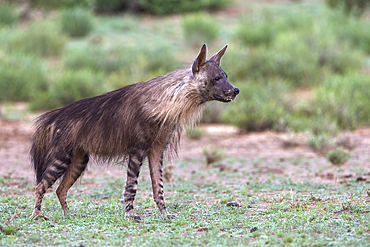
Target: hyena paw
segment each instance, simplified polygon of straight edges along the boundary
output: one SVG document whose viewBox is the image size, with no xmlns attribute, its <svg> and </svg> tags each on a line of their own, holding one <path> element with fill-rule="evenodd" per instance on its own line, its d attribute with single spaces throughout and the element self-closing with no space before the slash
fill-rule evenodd
<svg viewBox="0 0 370 247">
<path fill-rule="evenodd" d="M 133 212 L 131 213 L 126 213 L 125 216 L 127 219 L 132 219 L 137 222 L 141 220 L 141 217 L 137 215 L 136 216 Z"/>
<path fill-rule="evenodd" d="M 41 219 L 48 220 L 52 220 L 52 218 L 46 215 L 38 214 L 33 214 L 31 217 L 31 219 L 36 220 Z"/>
<path fill-rule="evenodd" d="M 168 219 L 173 219 L 178 218 L 178 215 L 174 214 L 168 214 L 166 215 Z"/>
</svg>

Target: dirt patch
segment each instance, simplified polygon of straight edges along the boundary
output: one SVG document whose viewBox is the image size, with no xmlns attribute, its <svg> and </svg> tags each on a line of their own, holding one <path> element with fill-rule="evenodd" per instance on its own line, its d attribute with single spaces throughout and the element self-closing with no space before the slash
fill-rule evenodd
<svg viewBox="0 0 370 247">
<path fill-rule="evenodd" d="M 247 164 L 245 167 L 233 167 L 231 172 L 238 172 L 245 169 L 262 181 L 269 179 L 269 173 L 277 176 L 288 177 L 297 182 L 307 179 L 317 182 L 332 183 L 339 183 L 351 180 L 370 182 L 370 129 L 366 128 L 353 131 L 349 135 L 356 140 L 356 146 L 351 152 L 351 159 L 345 164 L 339 167 L 331 165 L 325 158 L 313 152 L 305 142 L 304 135 L 291 136 L 285 133 L 265 132 L 239 135 L 233 127 L 218 125 L 201 125 L 207 132 L 201 140 L 189 140 L 183 135 L 179 152 L 179 160 L 185 160 L 202 159 L 204 147 L 212 145 L 224 151 L 227 157 L 246 160 Z M 34 176 L 28 154 L 30 146 L 30 142 L 33 131 L 31 121 L 11 122 L 0 120 L 0 177 L 10 177 L 15 181 L 21 180 L 30 183 L 34 183 Z M 91 165 L 85 175 L 88 181 L 99 184 L 107 177 L 125 177 L 125 167 L 113 166 L 108 168 L 104 165 L 96 166 Z M 176 174 L 189 174 L 194 170 L 205 168 L 195 164 L 182 168 L 175 165 L 172 172 Z M 226 160 L 218 169 L 227 171 L 229 165 Z M 248 178 L 236 178 L 235 181 L 248 182 Z M 150 179 L 148 173 L 143 173 L 144 179 Z M 287 139 L 295 145 L 286 145 Z M 213 180 L 209 176 L 206 180 Z"/>
</svg>

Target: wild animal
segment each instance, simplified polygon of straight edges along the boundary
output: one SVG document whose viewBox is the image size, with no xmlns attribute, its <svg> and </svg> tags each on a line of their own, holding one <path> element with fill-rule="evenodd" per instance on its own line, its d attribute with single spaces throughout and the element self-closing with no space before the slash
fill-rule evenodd
<svg viewBox="0 0 370 247">
<path fill-rule="evenodd" d="M 204 44 L 190 69 L 176 70 L 148 81 L 130 85 L 102 95 L 80 100 L 58 109 L 50 111 L 40 116 L 36 122 L 36 130 L 32 138 L 30 154 L 36 176 L 35 203 L 32 218 L 49 218 L 41 213 L 41 206 L 43 198 L 48 188 L 52 186 L 58 178 L 62 177 L 62 181 L 56 191 L 60 203 L 66 217 L 71 216 L 66 199 L 68 190 L 83 173 L 91 157 L 100 162 L 109 162 L 117 160 L 128 160 L 127 177 L 124 195 L 125 217 L 139 219 L 134 213 L 133 203 L 136 195 L 139 173 L 144 160 L 148 159 L 154 199 L 161 214 L 169 218 L 174 218 L 167 211 L 164 200 L 162 169 L 164 157 L 170 157 L 177 153 L 181 132 L 188 126 L 197 122 L 201 115 L 202 109 L 206 102 L 213 100 L 224 102 L 229 102 L 235 99 L 240 90 L 228 82 L 226 73 L 220 68 L 220 61 L 225 52 L 227 45 L 206 61 L 207 46 Z"/>
</svg>

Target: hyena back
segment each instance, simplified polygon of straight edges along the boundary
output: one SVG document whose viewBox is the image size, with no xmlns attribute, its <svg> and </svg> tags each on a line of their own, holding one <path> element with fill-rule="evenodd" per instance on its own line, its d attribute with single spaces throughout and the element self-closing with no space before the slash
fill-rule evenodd
<svg viewBox="0 0 370 247">
<path fill-rule="evenodd" d="M 125 216 L 131 218 L 140 218 L 134 214 L 133 205 L 136 193 L 139 173 L 144 159 L 148 158 L 154 199 L 162 215 L 164 214 L 169 218 L 174 217 L 167 212 L 164 200 L 162 169 L 164 154 L 176 154 L 181 132 L 187 126 L 193 124 L 199 119 L 204 102 L 214 100 L 225 102 L 231 102 L 240 91 L 230 84 L 225 73 L 220 67 L 220 61 L 227 47 L 226 46 L 206 61 L 206 45 L 203 45 L 198 55 L 190 69 L 176 70 L 151 80 L 128 86 L 99 96 L 83 99 L 61 108 L 50 111 L 39 117 L 37 121 L 37 128 L 33 136 L 30 154 L 36 175 L 35 204 L 32 216 L 36 218 L 49 218 L 41 214 L 41 208 L 42 200 L 48 188 L 52 186 L 58 178 L 64 176 L 56 192 L 65 216 L 70 215 L 66 200 L 67 192 L 84 171 L 91 155 L 101 161 L 109 161 L 128 158 L 127 180 L 124 194 Z"/>
</svg>

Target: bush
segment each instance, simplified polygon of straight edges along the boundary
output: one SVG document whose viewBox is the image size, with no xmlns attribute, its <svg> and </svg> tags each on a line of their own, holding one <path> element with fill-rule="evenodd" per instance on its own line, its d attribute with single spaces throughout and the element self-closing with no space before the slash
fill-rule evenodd
<svg viewBox="0 0 370 247">
<path fill-rule="evenodd" d="M 254 79 L 263 82 L 271 79 L 280 78 L 296 86 L 311 86 L 317 83 L 317 78 L 321 75 L 318 69 L 315 65 L 315 59 L 311 54 L 307 57 L 300 53 L 304 52 L 304 55 L 310 51 L 304 51 L 305 47 L 302 43 L 296 47 L 292 46 L 290 51 L 283 51 L 261 47 L 247 51 L 241 49 L 240 51 L 234 50 L 230 50 L 227 57 L 226 55 L 225 57 L 223 65 L 230 75 L 231 81 L 236 80 Z"/>
<path fill-rule="evenodd" d="M 328 153 L 327 156 L 328 161 L 329 161 L 334 165 L 338 165 L 346 163 L 349 159 L 351 157 L 349 153 L 342 147 L 339 147 L 334 150 Z"/>
<path fill-rule="evenodd" d="M 103 71 L 108 73 L 117 72 L 121 70 L 125 70 L 127 75 L 133 74 L 141 76 L 144 74 L 155 72 L 161 72 L 165 73 L 177 68 L 179 63 L 177 61 L 174 57 L 173 52 L 164 46 L 140 47 L 133 47 L 115 46 L 109 47 L 95 46 L 85 43 L 76 43 L 64 51 L 62 58 L 63 64 L 68 68 L 76 70 L 83 68 L 88 68 L 97 71 Z"/>
<path fill-rule="evenodd" d="M 6 25 L 10 26 L 16 23 L 17 22 L 19 17 L 16 11 L 16 10 L 15 6 L 11 3 L 2 2 L 1 4 L 0 2 L 0 26 L 2 26 Z"/>
<path fill-rule="evenodd" d="M 98 95 L 107 92 L 108 90 L 104 85 L 104 75 L 101 73 L 96 73 L 90 70 L 80 70 L 78 71 L 68 70 L 58 73 L 56 71 L 50 79 L 51 82 L 47 91 L 45 92 L 41 92 L 39 96 L 31 102 L 31 108 L 35 110 L 36 109 L 41 109 L 46 110 L 55 108 L 67 105 L 81 99 Z"/>
<path fill-rule="evenodd" d="M 267 82 L 269 78 L 280 78 L 289 82 L 293 85 L 299 87 L 311 87 L 317 85 L 324 77 L 328 73 L 339 73 L 344 74 L 351 70 L 360 69 L 364 61 L 364 55 L 347 44 L 339 41 L 332 35 L 327 35 L 319 33 L 314 34 L 298 33 L 291 32 L 278 35 L 276 37 L 269 47 L 263 46 L 248 49 L 242 48 L 236 48 L 230 49 L 225 57 L 223 65 L 229 73 L 231 80 L 238 80 L 253 79 Z"/>
<path fill-rule="evenodd" d="M 36 92 L 46 90 L 47 84 L 46 75 L 47 71 L 47 67 L 42 64 L 37 58 L 17 53 L 8 54 L 0 50 L 0 101 L 26 101 L 36 97 Z"/>
<path fill-rule="evenodd" d="M 337 39 L 344 42 L 348 42 L 353 48 L 360 49 L 366 53 L 370 53 L 370 23 L 362 20 L 347 16 L 334 13 L 328 13 L 328 29 L 335 35 Z"/>
<path fill-rule="evenodd" d="M 236 100 L 228 105 L 223 116 L 224 121 L 230 123 L 243 129 L 246 131 L 263 131 L 269 129 L 274 129 L 280 131 L 286 130 L 286 124 L 287 114 L 293 111 L 294 104 L 288 96 L 289 88 L 286 83 L 279 81 L 272 81 L 264 85 L 253 84 L 250 80 L 238 85 L 240 90 L 240 94 Z"/>
<path fill-rule="evenodd" d="M 76 70 L 87 68 L 96 71 L 101 71 L 110 73 L 115 71 L 119 71 L 123 65 L 121 60 L 119 56 L 101 46 L 97 46 L 91 45 L 87 43 L 76 43 L 71 45 L 66 49 L 64 51 L 62 55 L 62 62 L 64 66 L 71 69 Z"/>
<path fill-rule="evenodd" d="M 198 11 L 204 9 L 216 9 L 221 8 L 231 3 L 231 0 L 186 0 L 179 1 L 175 0 L 139 0 L 139 4 L 142 9 L 156 15 L 163 15 L 177 13 L 182 13 L 187 12 Z"/>
<path fill-rule="evenodd" d="M 115 12 L 128 11 L 137 11 L 140 7 L 138 2 L 135 0 L 108 0 L 110 1 L 102 0 L 95 0 L 95 11 L 99 13 L 106 12 L 111 13 Z"/>
<path fill-rule="evenodd" d="M 266 45 L 268 46 L 273 40 L 278 31 L 272 24 L 271 16 L 267 13 L 264 13 L 260 16 L 249 16 L 244 18 L 236 28 L 235 39 L 239 41 L 244 45 L 249 45 L 253 46 Z"/>
<path fill-rule="evenodd" d="M 198 140 L 202 138 L 205 133 L 205 131 L 201 129 L 195 127 L 193 128 L 188 128 L 186 131 L 187 138 L 190 140 Z"/>
<path fill-rule="evenodd" d="M 207 14 L 203 13 L 198 13 L 196 14 L 188 15 L 182 19 L 182 27 L 184 35 L 185 40 L 194 46 L 199 46 L 205 43 L 210 43 L 214 41 L 218 37 L 219 33 L 219 27 L 215 24 L 217 23 L 212 17 Z"/>
<path fill-rule="evenodd" d="M 203 153 L 206 159 L 206 165 L 209 166 L 217 162 L 219 162 L 226 157 L 226 154 L 221 150 L 213 146 L 208 146 L 203 149 Z"/>
<path fill-rule="evenodd" d="M 61 11 L 60 15 L 61 29 L 62 31 L 72 37 L 81 37 L 85 36 L 90 33 L 93 28 L 92 17 L 91 13 L 88 11 L 84 9 L 68 9 Z"/>
<path fill-rule="evenodd" d="M 336 122 L 337 126 L 342 129 L 352 129 L 362 124 L 370 124 L 370 108 L 368 107 L 370 104 L 370 76 L 359 73 L 351 73 L 344 76 L 339 76 L 337 75 L 329 77 L 324 81 L 323 85 L 314 90 L 314 97 L 311 104 L 312 111 L 317 115 Z"/>
<path fill-rule="evenodd" d="M 71 8 L 77 7 L 84 8 L 91 8 L 94 4 L 94 0 L 77 0 L 79 1 L 73 0 L 31 0 L 32 5 L 36 7 L 39 7 L 47 9 L 52 9 Z"/>
<path fill-rule="evenodd" d="M 312 135 L 308 141 L 308 145 L 311 147 L 313 151 L 321 155 L 326 155 L 334 146 L 334 141 L 332 136 L 328 135 Z"/>
<path fill-rule="evenodd" d="M 58 31 L 58 30 L 52 23 L 48 22 L 35 22 L 22 29 L 17 29 L 9 35 L 7 39 L 5 44 L 9 50 L 14 51 L 18 51 L 23 52 L 29 54 L 33 54 L 41 56 L 56 56 L 60 54 L 63 48 L 66 41 L 66 37 Z"/>
<path fill-rule="evenodd" d="M 354 14 L 359 16 L 365 12 L 367 8 L 370 8 L 370 2 L 367 0 L 326 0 L 327 5 L 333 8 L 336 8 L 341 9 L 347 14 Z"/>
</svg>

